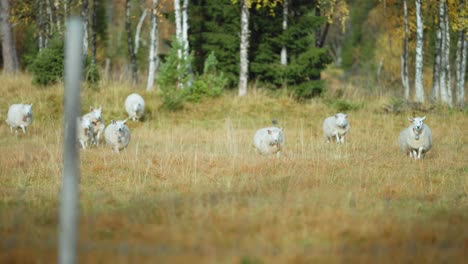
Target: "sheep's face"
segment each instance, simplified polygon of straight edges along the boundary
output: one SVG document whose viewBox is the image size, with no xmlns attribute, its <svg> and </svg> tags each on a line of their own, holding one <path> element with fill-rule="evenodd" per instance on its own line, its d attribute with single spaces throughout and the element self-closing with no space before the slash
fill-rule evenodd
<svg viewBox="0 0 468 264">
<path fill-rule="evenodd" d="M 270 137 L 270 145 L 274 146 L 279 144 L 282 138 L 282 131 L 280 130 L 267 130 L 268 134 Z"/>
<path fill-rule="evenodd" d="M 113 123 L 119 133 L 122 133 L 126 130 L 124 130 L 126 125 L 126 121 L 128 120 L 125 120 L 121 121 L 112 121 L 112 125 Z"/>
<path fill-rule="evenodd" d="M 348 125 L 348 115 L 340 113 L 339 113 L 335 115 L 335 121 L 337 126 L 344 128 Z"/>
<path fill-rule="evenodd" d="M 28 105 L 25 105 L 24 108 L 24 115 L 27 117 L 32 117 L 33 114 L 32 109 L 32 104 Z"/>
<path fill-rule="evenodd" d="M 134 104 L 133 107 L 133 111 L 136 113 L 140 112 L 142 110 L 142 106 L 141 103 L 136 103 L 138 104 Z"/>
<path fill-rule="evenodd" d="M 421 132 L 423 128 L 424 123 L 422 122 L 425 120 L 426 116 L 422 117 L 417 117 L 413 118 L 411 117 L 407 119 L 411 122 L 412 122 L 413 132 L 415 135 L 415 139 L 417 140 L 419 139 L 419 135 Z"/>
<path fill-rule="evenodd" d="M 93 122 L 103 121 L 102 120 L 102 109 L 101 105 L 98 109 L 97 107 L 96 109 L 91 107 L 90 109 L 92 113 L 94 118 Z"/>
</svg>

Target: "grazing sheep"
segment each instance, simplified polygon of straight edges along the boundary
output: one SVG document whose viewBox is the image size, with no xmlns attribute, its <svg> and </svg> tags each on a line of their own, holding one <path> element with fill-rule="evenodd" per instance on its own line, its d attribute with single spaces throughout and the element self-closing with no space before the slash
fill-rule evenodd
<svg viewBox="0 0 468 264">
<path fill-rule="evenodd" d="M 284 135 L 282 129 L 275 126 L 271 126 L 273 127 L 268 127 L 257 130 L 254 136 L 254 144 L 258 152 L 263 155 L 276 154 L 277 157 L 280 157 L 280 153 L 283 147 L 285 142 Z M 272 125 L 276 125 L 276 121 L 274 120 Z"/>
<path fill-rule="evenodd" d="M 14 104 L 10 106 L 8 111 L 6 123 L 10 126 L 10 129 L 13 133 L 13 129 L 15 129 L 16 134 L 17 133 L 17 129 L 20 127 L 25 135 L 28 126 L 32 124 L 33 118 L 32 104 Z"/>
<path fill-rule="evenodd" d="M 93 125 L 91 120 L 85 117 L 81 117 L 77 118 L 77 138 L 83 149 L 85 149 L 88 147 L 88 143 L 93 141 L 94 135 Z"/>
<path fill-rule="evenodd" d="M 348 121 L 348 114 L 338 113 L 333 116 L 328 117 L 324 120 L 323 125 L 323 129 L 324 135 L 327 140 L 327 142 L 332 142 L 330 141 L 334 138 L 336 139 L 336 143 L 344 143 L 346 134 L 348 133 L 350 129 L 350 125 Z"/>
<path fill-rule="evenodd" d="M 99 144 L 102 134 L 103 133 L 105 128 L 105 124 L 102 117 L 102 106 L 98 107 L 100 108 L 96 108 L 90 107 L 90 112 L 84 115 L 83 118 L 89 119 L 91 122 L 93 126 L 92 143 L 95 145 L 99 146 Z"/>
<path fill-rule="evenodd" d="M 125 148 L 126 148 L 130 141 L 130 131 L 128 127 L 126 125 L 127 120 L 116 121 L 112 120 L 110 124 L 106 127 L 104 134 L 105 140 L 107 144 L 111 146 L 113 150 L 119 153 L 119 151 Z"/>
<path fill-rule="evenodd" d="M 399 140 L 400 149 L 412 158 L 416 159 L 420 159 L 421 157 L 425 157 L 426 153 L 431 149 L 432 145 L 432 133 L 429 127 L 422 122 L 425 120 L 426 116 L 422 117 L 408 118 L 409 121 L 413 123 L 411 125 L 400 133 Z"/>
<path fill-rule="evenodd" d="M 125 103 L 125 108 L 129 116 L 129 119 L 136 121 L 143 117 L 144 113 L 145 106 L 145 102 L 143 98 L 138 94 L 136 93 L 132 93 L 126 98 Z"/>
</svg>

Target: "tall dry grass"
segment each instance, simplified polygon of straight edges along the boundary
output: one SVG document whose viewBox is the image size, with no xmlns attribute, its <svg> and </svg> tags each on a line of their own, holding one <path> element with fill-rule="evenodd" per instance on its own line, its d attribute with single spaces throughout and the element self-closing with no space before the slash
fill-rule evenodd
<svg viewBox="0 0 468 264">
<path fill-rule="evenodd" d="M 143 123 L 129 123 L 132 135 L 129 147 L 118 156 L 105 146 L 81 151 L 79 254 L 79 263 L 273 263 L 357 262 L 362 263 L 400 262 L 421 263 L 435 262 L 462 263 L 468 251 L 468 135 L 468 121 L 465 113 L 444 110 L 428 113 L 427 123 L 434 133 L 434 146 L 425 160 L 411 161 L 398 151 L 397 140 L 399 131 L 408 125 L 407 114 L 395 115 L 384 114 L 380 109 L 381 98 L 363 103 L 363 108 L 349 112 L 352 129 L 348 143 L 343 146 L 325 143 L 321 131 L 321 120 L 336 111 L 319 99 L 301 105 L 286 97 L 273 98 L 258 90 L 253 90 L 247 98 L 240 99 L 229 93 L 220 99 L 189 105 L 182 111 L 174 113 L 163 110 L 157 94 L 141 91 L 147 102 L 149 115 Z M 62 160 L 62 89 L 60 85 L 43 89 L 33 88 L 27 75 L 14 79 L 1 78 L 3 95 L 0 99 L 0 119 L 4 120 L 9 104 L 22 101 L 34 104 L 35 120 L 27 135 L 12 135 L 4 122 L 0 125 L 0 263 L 48 263 L 56 261 L 58 208 Z M 90 105 L 102 105 L 105 120 L 126 118 L 123 105 L 126 95 L 134 91 L 124 84 L 111 84 L 95 92 L 87 88 L 82 93 L 83 114 Z M 286 147 L 280 159 L 257 155 L 252 146 L 252 138 L 256 129 L 269 125 L 273 117 L 277 117 L 286 134 Z"/>
</svg>

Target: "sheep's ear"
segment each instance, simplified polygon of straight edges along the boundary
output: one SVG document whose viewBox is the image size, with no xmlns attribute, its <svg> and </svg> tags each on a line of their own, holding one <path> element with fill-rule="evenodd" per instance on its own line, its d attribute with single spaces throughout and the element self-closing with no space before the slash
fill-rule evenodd
<svg viewBox="0 0 468 264">
<path fill-rule="evenodd" d="M 271 130 L 267 130 L 268 134 L 271 135 L 272 133 L 272 131 Z"/>
<path fill-rule="evenodd" d="M 421 120 L 425 120 L 426 118 L 426 116 L 425 116 L 421 118 Z"/>
<path fill-rule="evenodd" d="M 123 121 L 124 126 L 128 120 L 129 119 L 126 119 L 124 120 Z"/>
<path fill-rule="evenodd" d="M 414 122 L 414 118 L 410 117 L 408 117 L 408 119 L 410 122 Z"/>
<path fill-rule="evenodd" d="M 102 110 L 102 106 L 100 105 L 98 109 L 98 110 Z"/>
<path fill-rule="evenodd" d="M 116 124 L 116 121 L 115 120 L 111 120 L 111 124 Z"/>
<path fill-rule="evenodd" d="M 94 109 L 91 105 L 90 107 L 90 111 L 93 111 Z"/>
<path fill-rule="evenodd" d="M 345 114 L 344 117 L 345 118 L 347 119 L 348 118 L 348 114 Z"/>
</svg>

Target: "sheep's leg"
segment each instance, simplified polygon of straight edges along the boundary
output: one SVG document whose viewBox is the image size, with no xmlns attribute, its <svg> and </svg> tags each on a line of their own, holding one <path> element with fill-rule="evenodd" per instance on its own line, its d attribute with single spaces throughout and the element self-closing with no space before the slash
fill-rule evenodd
<svg viewBox="0 0 468 264">
<path fill-rule="evenodd" d="M 83 140 L 78 141 L 80 142 L 82 148 L 85 149 L 86 147 L 83 141 Z"/>
<path fill-rule="evenodd" d="M 279 158 L 280 158 L 281 155 L 279 150 L 276 154 L 276 157 Z"/>
<path fill-rule="evenodd" d="M 338 132 L 335 136 L 336 136 L 336 143 L 340 143 L 340 140 Z"/>
<path fill-rule="evenodd" d="M 26 127 L 23 125 L 21 125 L 21 128 L 23 132 L 23 134 L 26 134 Z"/>
<path fill-rule="evenodd" d="M 418 157 L 416 158 L 420 159 L 421 157 L 421 155 L 424 149 L 423 147 L 419 147 L 418 152 Z"/>
<path fill-rule="evenodd" d="M 343 145 L 345 141 L 345 137 L 343 134 L 341 137 L 341 142 Z"/>
</svg>

